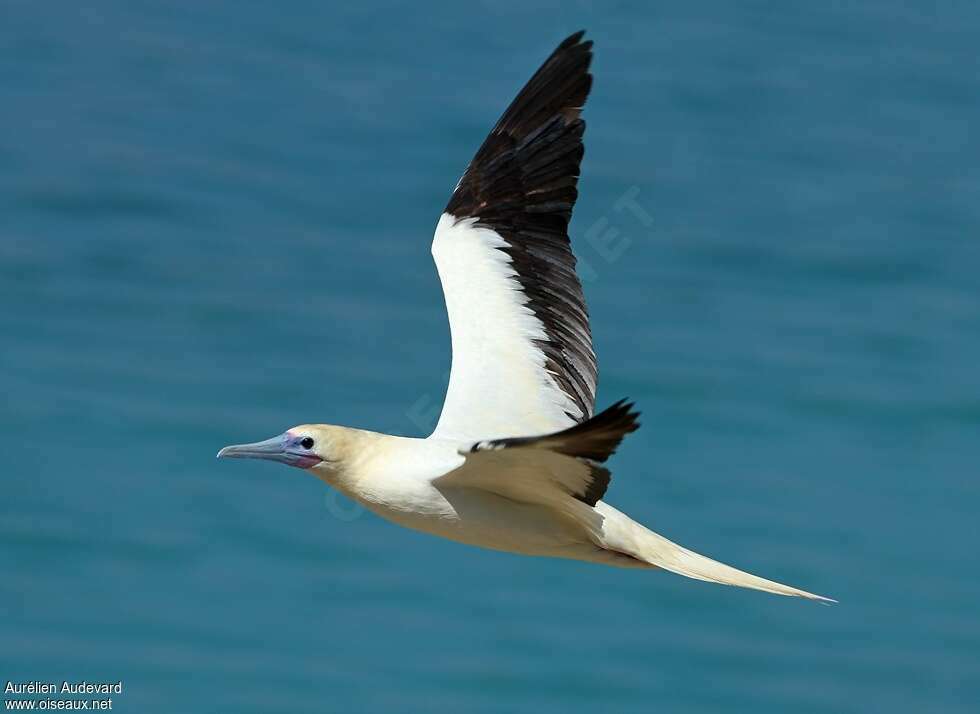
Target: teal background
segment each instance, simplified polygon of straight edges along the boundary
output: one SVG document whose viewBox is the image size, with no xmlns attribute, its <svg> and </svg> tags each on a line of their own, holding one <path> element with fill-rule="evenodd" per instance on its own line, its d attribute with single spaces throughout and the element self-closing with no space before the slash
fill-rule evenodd
<svg viewBox="0 0 980 714">
<path fill-rule="evenodd" d="M 979 12 L 975 4 L 817 3 L 389 3 L 344 7 L 321 3 L 5 2 L 0 19 L 0 680 L 122 679 L 119 712 L 909 712 L 970 712 L 980 700 L 977 535 L 980 404 Z M 213 460 L 220 445 L 268 437 L 302 421 L 335 422 L 401 434 L 426 434 L 440 403 L 449 366 L 448 329 L 429 245 L 435 222 L 464 166 L 504 106 L 558 40 L 584 26 L 596 43 L 595 82 L 573 240 L 583 265 L 601 371 L 600 404 L 629 395 L 644 409 L 643 426 L 616 455 L 608 500 L 672 539 L 757 573 L 840 599 L 833 608 L 677 578 L 479 551 L 396 528 L 356 509 L 304 474 L 271 465 Z"/>
</svg>

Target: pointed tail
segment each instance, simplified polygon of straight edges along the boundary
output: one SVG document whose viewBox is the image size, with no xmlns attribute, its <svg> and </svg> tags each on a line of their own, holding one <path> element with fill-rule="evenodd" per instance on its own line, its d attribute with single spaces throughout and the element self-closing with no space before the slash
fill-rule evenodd
<svg viewBox="0 0 980 714">
<path fill-rule="evenodd" d="M 781 595 L 801 597 L 824 602 L 837 602 L 835 600 L 750 574 L 693 552 L 644 527 L 604 502 L 598 502 L 594 509 L 603 516 L 602 531 L 602 546 L 666 570 L 691 578 L 721 584 L 753 589 Z"/>
</svg>

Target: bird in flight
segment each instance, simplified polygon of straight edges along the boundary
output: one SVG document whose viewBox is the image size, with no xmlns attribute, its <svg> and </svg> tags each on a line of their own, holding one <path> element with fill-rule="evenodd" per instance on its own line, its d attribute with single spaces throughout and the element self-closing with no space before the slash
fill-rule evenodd
<svg viewBox="0 0 980 714">
<path fill-rule="evenodd" d="M 639 428 L 633 405 L 622 400 L 595 414 L 597 371 L 588 314 L 567 230 L 576 198 L 585 124 L 580 115 L 591 87 L 592 44 L 579 31 L 563 41 L 539 68 L 499 119 L 463 174 L 437 224 L 431 248 L 443 289 L 451 330 L 452 364 L 447 392 L 438 424 L 428 438 L 407 438 L 334 425 L 304 424 L 263 442 L 223 447 L 217 457 L 265 459 L 304 469 L 383 518 L 403 526 L 467 544 L 519 554 L 573 559 L 627 568 L 662 569 L 700 580 L 819 600 L 827 598 L 753 575 L 692 552 L 643 526 L 604 501 L 612 476 L 605 464 L 625 435 Z"/>
</svg>

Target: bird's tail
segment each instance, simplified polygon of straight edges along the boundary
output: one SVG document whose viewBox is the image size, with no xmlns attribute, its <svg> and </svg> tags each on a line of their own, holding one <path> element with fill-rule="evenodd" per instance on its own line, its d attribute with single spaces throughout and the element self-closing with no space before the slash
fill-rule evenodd
<svg viewBox="0 0 980 714">
<path fill-rule="evenodd" d="M 644 527 L 604 502 L 599 502 L 594 509 L 603 516 L 602 529 L 602 546 L 657 567 L 691 578 L 721 584 L 749 588 L 786 596 L 796 596 L 826 602 L 836 602 L 835 600 L 750 574 L 693 552 Z"/>
</svg>

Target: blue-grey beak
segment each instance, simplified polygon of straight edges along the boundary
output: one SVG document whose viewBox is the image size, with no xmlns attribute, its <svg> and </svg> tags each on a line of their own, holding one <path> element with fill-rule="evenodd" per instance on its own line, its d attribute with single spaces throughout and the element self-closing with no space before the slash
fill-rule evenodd
<svg viewBox="0 0 980 714">
<path fill-rule="evenodd" d="M 218 451 L 217 458 L 238 458 L 270 460 L 301 468 L 308 468 L 319 463 L 321 459 L 305 450 L 297 443 L 297 439 L 287 432 L 281 435 L 256 443 L 227 446 Z"/>
<path fill-rule="evenodd" d="M 230 445 L 223 448 L 217 453 L 217 458 L 249 458 L 281 461 L 285 451 L 285 434 L 262 441 L 248 444 Z"/>
</svg>

